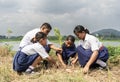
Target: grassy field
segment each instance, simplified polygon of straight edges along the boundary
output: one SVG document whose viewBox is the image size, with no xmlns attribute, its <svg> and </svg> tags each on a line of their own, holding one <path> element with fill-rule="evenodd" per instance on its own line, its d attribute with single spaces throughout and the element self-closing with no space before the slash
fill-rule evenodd
<svg viewBox="0 0 120 82">
<path fill-rule="evenodd" d="M 79 67 L 79 64 L 76 65 L 74 69 L 71 70 L 73 71 L 69 71 L 69 72 L 64 69 L 60 67 L 57 69 L 53 67 L 49 67 L 49 69 L 43 69 L 45 68 L 41 66 L 43 65 L 39 65 L 37 69 L 36 68 L 37 73 L 29 75 L 24 75 L 26 74 L 20 75 L 19 75 L 15 72 L 13 71 L 12 66 L 13 57 L 15 53 L 15 52 L 10 49 L 9 46 L 3 46 L 1 47 L 0 48 L 0 82 L 120 82 L 120 77 L 119 79 L 120 73 L 120 47 L 108 47 L 110 55 L 110 57 L 108 61 L 108 66 L 110 66 L 106 69 L 108 70 L 102 70 L 98 68 L 96 69 L 91 69 L 88 74 L 85 74 L 85 76 L 82 72 L 82 68 Z M 55 55 L 53 50 L 51 53 L 57 61 L 57 59 Z M 71 68 L 70 66 L 67 68 Z M 59 63 L 58 60 L 57 63 Z"/>
</svg>

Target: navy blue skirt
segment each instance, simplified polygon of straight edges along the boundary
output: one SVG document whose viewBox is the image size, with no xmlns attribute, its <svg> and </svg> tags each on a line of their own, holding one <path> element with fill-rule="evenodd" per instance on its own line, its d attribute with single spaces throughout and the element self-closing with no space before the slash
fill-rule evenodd
<svg viewBox="0 0 120 82">
<path fill-rule="evenodd" d="M 35 61 L 34 60 L 40 55 L 36 53 L 36 54 L 31 55 L 27 55 L 24 53 L 20 51 L 18 51 L 14 57 L 13 64 L 13 68 L 14 70 L 19 72 L 23 72 L 31 65 L 33 65 L 31 64 Z"/>
<path fill-rule="evenodd" d="M 85 49 L 81 46 L 78 46 L 77 49 L 78 54 L 78 58 L 80 65 L 84 67 L 89 60 L 93 52 L 89 49 Z M 98 59 L 100 59 L 105 62 L 108 60 L 109 56 L 108 51 L 106 47 L 103 47 L 100 51 L 99 49 L 99 53 L 98 56 L 96 60 Z M 93 63 L 94 65 L 96 61 Z"/>
<path fill-rule="evenodd" d="M 62 52 L 62 59 L 67 61 L 70 57 L 74 57 L 76 53 L 76 51 L 65 51 L 67 52 Z"/>
</svg>

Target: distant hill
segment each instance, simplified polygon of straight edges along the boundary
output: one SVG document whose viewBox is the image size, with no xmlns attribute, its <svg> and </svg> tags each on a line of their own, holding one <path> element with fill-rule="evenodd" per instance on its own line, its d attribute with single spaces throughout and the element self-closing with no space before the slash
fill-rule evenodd
<svg viewBox="0 0 120 82">
<path fill-rule="evenodd" d="M 120 31 L 119 31 L 112 29 L 104 29 L 97 31 L 90 34 L 101 36 L 105 36 L 116 37 L 120 37 Z"/>
</svg>

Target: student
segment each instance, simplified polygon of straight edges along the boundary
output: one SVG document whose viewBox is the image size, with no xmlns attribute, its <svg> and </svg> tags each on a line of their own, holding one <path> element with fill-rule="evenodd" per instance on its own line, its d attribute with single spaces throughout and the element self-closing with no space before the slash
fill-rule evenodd
<svg viewBox="0 0 120 82">
<path fill-rule="evenodd" d="M 74 59 L 75 59 L 76 52 L 76 48 L 75 43 L 74 45 L 75 40 L 74 36 L 71 35 L 67 36 L 67 37 L 65 41 L 62 45 L 62 52 L 57 52 L 57 55 L 60 62 L 64 68 L 66 68 L 68 63 L 68 61 L 70 58 L 70 57 Z"/>
<path fill-rule="evenodd" d="M 14 58 L 13 65 L 13 69 L 19 73 L 22 72 L 26 72 L 24 73 L 30 74 L 34 72 L 34 68 L 38 65 L 38 63 L 44 59 L 48 60 L 49 61 L 55 65 L 56 64 L 55 62 L 48 54 L 45 50 L 44 46 L 47 44 L 47 38 L 46 34 L 42 32 L 38 32 L 35 37 L 35 39 L 36 43 L 28 45 L 24 47 L 19 51 L 17 52 Z"/>
<path fill-rule="evenodd" d="M 37 28 L 30 31 L 26 33 L 22 40 L 21 41 L 19 47 L 20 49 L 27 45 L 34 44 L 30 41 L 33 39 L 34 39 L 36 33 L 38 32 L 42 32 L 46 34 L 47 36 L 52 29 L 51 25 L 48 23 L 43 23 L 40 28 Z M 61 50 L 61 49 L 56 47 L 51 43 L 50 43 L 48 39 L 47 42 L 48 45 L 45 46 L 46 52 L 47 50 L 48 54 L 51 48 L 55 50 Z"/>
<path fill-rule="evenodd" d="M 79 62 L 82 67 L 84 67 L 83 70 L 84 73 L 87 73 L 89 70 L 90 66 L 95 66 L 93 65 L 97 64 L 104 68 L 105 67 L 107 66 L 106 62 L 108 59 L 108 51 L 104 45 L 103 47 L 103 45 L 97 38 L 92 35 L 88 34 L 89 31 L 82 26 L 81 25 L 77 25 L 74 29 L 74 32 L 76 36 L 80 39 L 80 43 L 78 47 L 77 46 L 78 58 Z"/>
</svg>

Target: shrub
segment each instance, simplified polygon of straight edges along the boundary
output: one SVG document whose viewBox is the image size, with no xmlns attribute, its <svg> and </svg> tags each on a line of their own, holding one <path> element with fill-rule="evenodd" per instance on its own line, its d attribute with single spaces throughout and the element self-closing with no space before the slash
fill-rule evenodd
<svg viewBox="0 0 120 82">
<path fill-rule="evenodd" d="M 13 51 L 12 50 L 13 46 L 8 44 L 4 44 L 6 45 L 0 46 L 0 56 L 9 56 L 7 55 L 12 56 L 13 56 L 15 52 Z"/>
<path fill-rule="evenodd" d="M 110 58 L 109 59 L 110 63 L 119 64 L 120 62 L 120 46 L 115 47 L 111 46 L 106 47 L 108 48 L 109 56 Z"/>
</svg>

